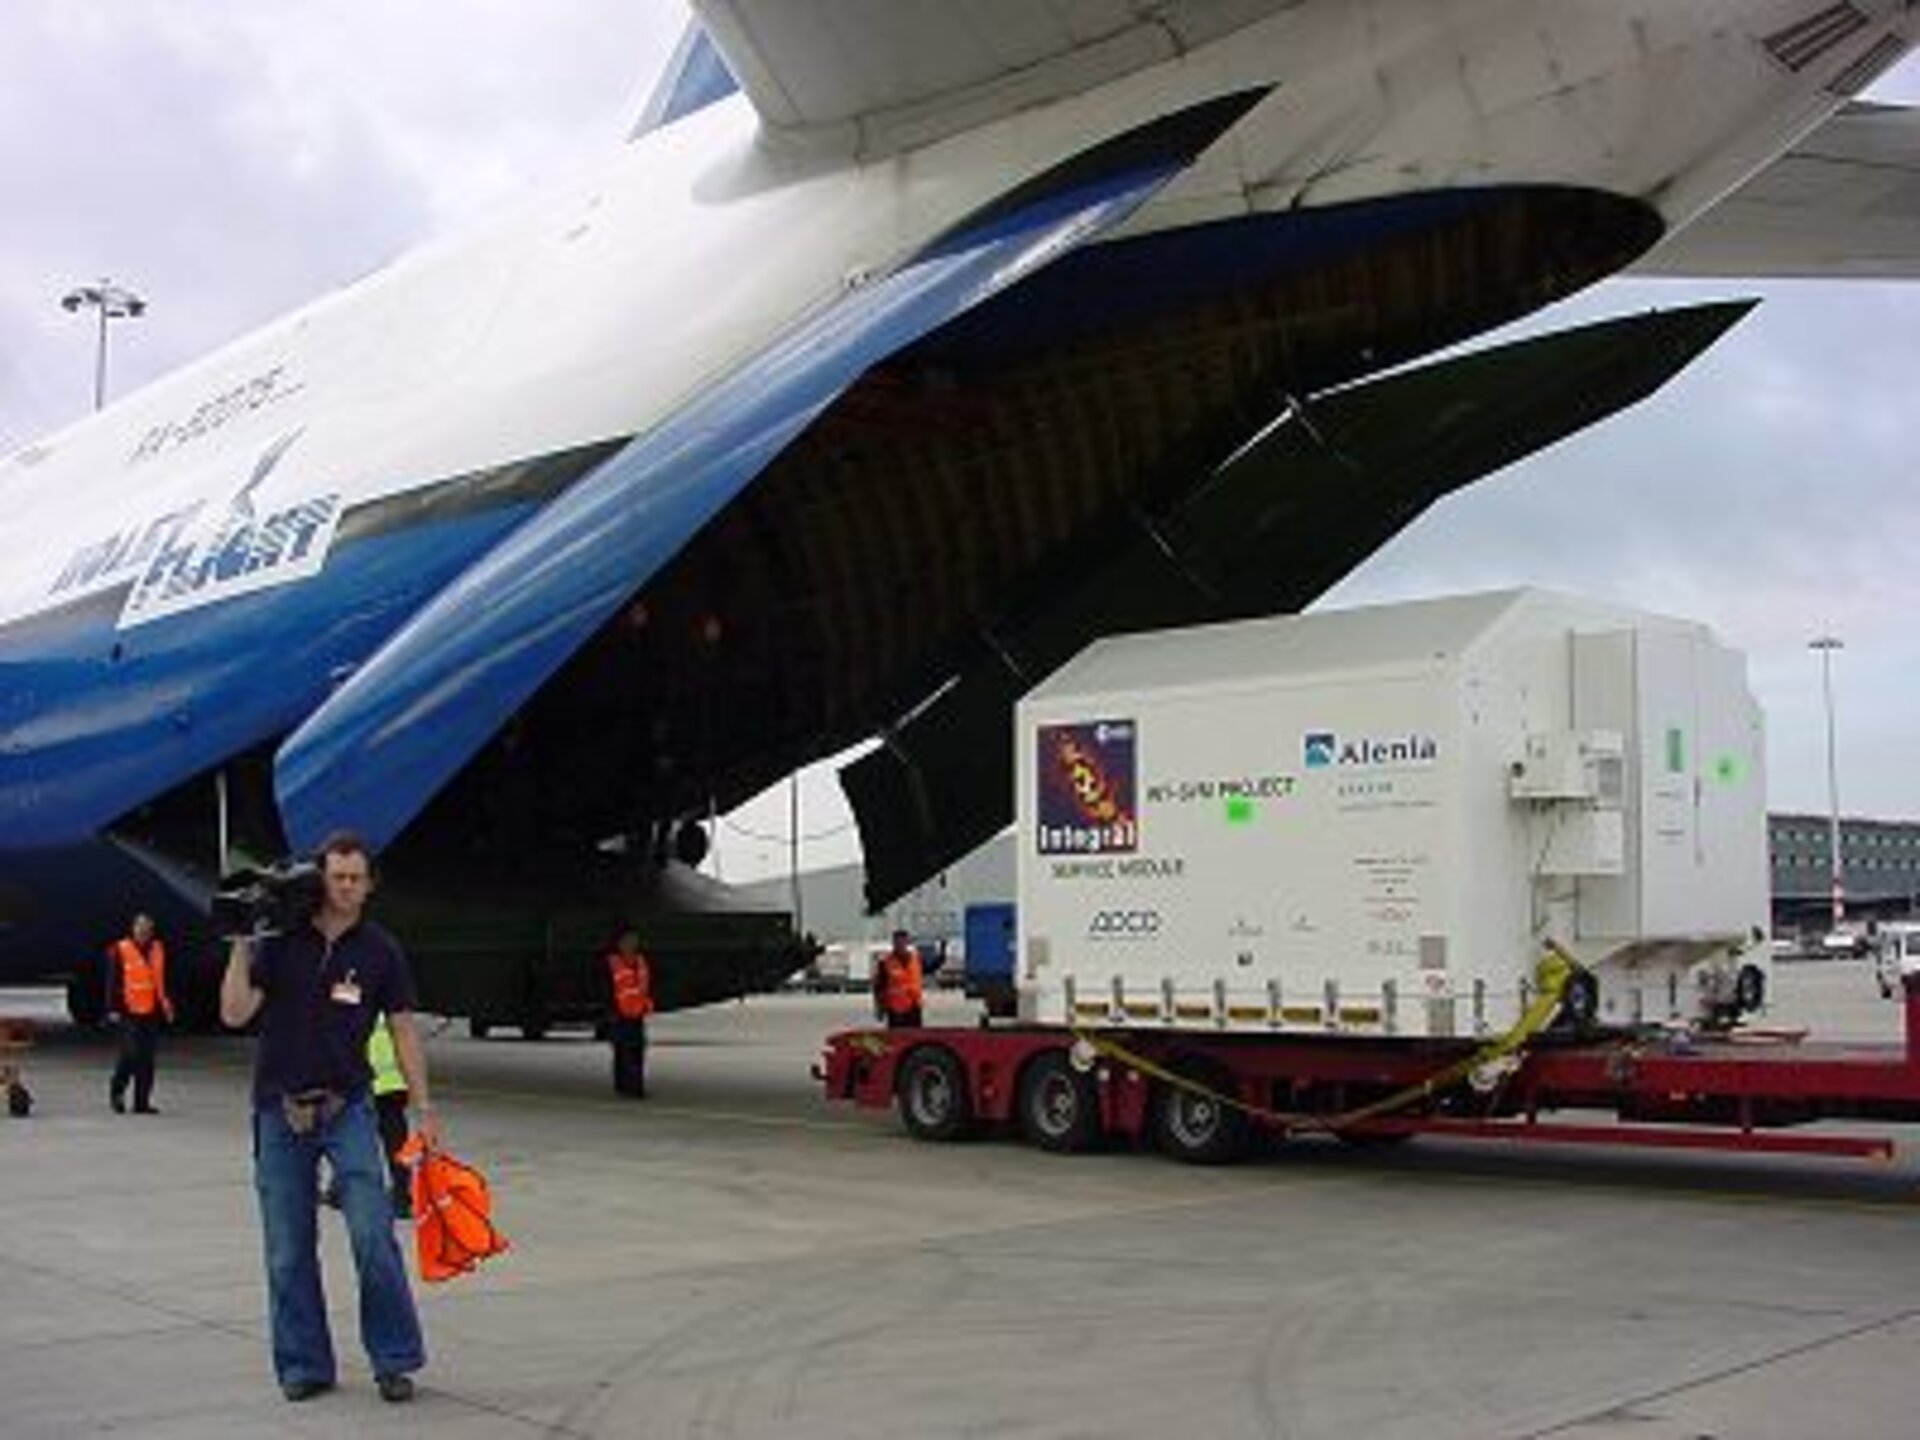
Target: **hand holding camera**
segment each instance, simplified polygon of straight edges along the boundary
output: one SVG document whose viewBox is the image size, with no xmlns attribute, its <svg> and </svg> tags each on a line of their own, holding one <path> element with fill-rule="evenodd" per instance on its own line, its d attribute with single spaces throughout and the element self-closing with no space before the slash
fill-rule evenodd
<svg viewBox="0 0 1920 1440">
<path fill-rule="evenodd" d="M 320 906 L 322 895 L 320 871 L 311 861 L 291 860 L 263 868 L 244 868 L 224 877 L 212 899 L 211 912 L 216 931 L 229 940 L 242 941 L 282 934 L 311 919 Z"/>
</svg>

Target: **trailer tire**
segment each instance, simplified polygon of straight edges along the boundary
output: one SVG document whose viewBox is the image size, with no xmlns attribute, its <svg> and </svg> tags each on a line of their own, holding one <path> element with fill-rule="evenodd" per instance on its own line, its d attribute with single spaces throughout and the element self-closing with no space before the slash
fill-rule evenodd
<svg viewBox="0 0 1920 1440">
<path fill-rule="evenodd" d="M 1055 1153 L 1080 1153 L 1097 1147 L 1101 1137 L 1100 1098 L 1098 1084 L 1091 1075 L 1074 1070 L 1064 1049 L 1043 1050 L 1029 1062 L 1022 1073 L 1018 1089 L 1018 1116 L 1022 1134 L 1039 1149 Z"/>
<path fill-rule="evenodd" d="M 944 1046 L 930 1045 L 914 1048 L 903 1060 L 896 1081 L 896 1098 L 904 1127 L 917 1140 L 945 1142 L 963 1138 L 973 1129 L 971 1099 L 964 1068 L 956 1055 Z"/>
<path fill-rule="evenodd" d="M 1252 1128 L 1246 1113 L 1219 1098 L 1233 1090 L 1232 1077 L 1210 1068 L 1184 1071 L 1189 1078 L 1206 1087 L 1205 1092 L 1174 1085 L 1162 1086 L 1153 1109 L 1152 1127 L 1155 1140 L 1162 1152 L 1185 1163 L 1214 1165 L 1231 1163 L 1242 1157 L 1250 1146 Z"/>
<path fill-rule="evenodd" d="M 1765 1005 L 1767 988 L 1766 976 L 1756 965 L 1744 964 L 1738 971 L 1735 984 L 1735 1001 L 1737 1014 L 1750 1014 L 1760 1011 Z"/>
</svg>

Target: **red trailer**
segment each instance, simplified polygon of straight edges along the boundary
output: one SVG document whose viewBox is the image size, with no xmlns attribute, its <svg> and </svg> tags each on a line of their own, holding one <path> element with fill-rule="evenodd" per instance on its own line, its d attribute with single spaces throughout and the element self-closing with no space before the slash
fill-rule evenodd
<svg viewBox="0 0 1920 1440">
<path fill-rule="evenodd" d="M 1174 1157 L 1206 1164 L 1234 1160 L 1260 1132 L 1282 1139 L 1317 1133 L 1368 1144 L 1432 1135 L 1514 1142 L 1578 1143 L 1889 1159 L 1895 1143 L 1885 1136 L 1797 1130 L 1817 1121 L 1920 1122 L 1920 975 L 1906 980 L 1904 1044 L 1834 1044 L 1782 1032 L 1711 1034 L 1626 1034 L 1583 1039 L 1545 1031 L 1519 1044 L 1513 1037 L 1494 1043 L 1025 1026 L 847 1031 L 830 1036 L 817 1074 L 829 1098 L 881 1109 L 897 1105 L 908 1132 L 923 1140 L 953 1140 L 983 1129 L 1015 1129 L 1045 1150 L 1070 1151 L 1149 1140 Z"/>
</svg>

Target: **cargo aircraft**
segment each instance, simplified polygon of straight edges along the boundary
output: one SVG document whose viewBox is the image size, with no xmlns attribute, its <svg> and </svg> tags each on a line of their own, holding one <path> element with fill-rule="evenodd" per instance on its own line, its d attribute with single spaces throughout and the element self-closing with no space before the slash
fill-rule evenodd
<svg viewBox="0 0 1920 1440">
<path fill-rule="evenodd" d="M 381 849 L 391 902 L 444 942 L 421 959 L 427 1004 L 478 1011 L 460 976 L 500 974 L 510 955 L 591 951 L 583 915 L 649 914 L 669 1006 L 768 984 L 803 952 L 694 874 L 708 818 L 804 764 L 875 735 L 883 742 L 843 771 L 877 905 L 959 856 L 1009 821 L 1013 699 L 1100 633 L 1299 609 L 1446 493 L 1646 396 L 1721 335 L 1742 305 L 1645 314 L 1466 354 L 1457 344 L 1617 273 L 1907 276 L 1920 252 L 1915 116 L 1852 99 L 1911 48 L 1920 20 L 1909 0 L 694 0 L 692 23 L 633 134 L 602 167 L 410 254 L 0 462 L 0 979 L 63 975 L 136 904 L 175 898 L 194 914 L 223 869 L 306 849 L 335 826 L 355 827 Z"/>
</svg>

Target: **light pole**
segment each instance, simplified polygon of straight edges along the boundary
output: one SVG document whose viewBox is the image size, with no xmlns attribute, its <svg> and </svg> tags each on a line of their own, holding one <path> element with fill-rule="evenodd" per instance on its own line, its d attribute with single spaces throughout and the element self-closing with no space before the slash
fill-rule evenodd
<svg viewBox="0 0 1920 1440">
<path fill-rule="evenodd" d="M 1834 704 L 1831 680 L 1831 659 L 1833 652 L 1844 648 L 1842 640 L 1829 635 L 1809 641 L 1809 648 L 1820 652 L 1826 729 L 1827 770 L 1829 799 L 1830 882 L 1832 928 L 1838 931 L 1844 920 L 1844 888 L 1841 837 L 1838 800 Z"/>
<path fill-rule="evenodd" d="M 62 307 L 72 314 L 89 307 L 97 311 L 97 335 L 94 390 L 94 409 L 98 412 L 104 405 L 107 367 L 108 325 L 110 320 L 137 318 L 146 310 L 146 301 L 131 291 L 104 278 L 95 284 L 76 287 L 61 298 Z"/>
<path fill-rule="evenodd" d="M 797 767 L 790 776 L 789 793 L 789 877 L 793 914 L 793 928 L 796 935 L 803 934 L 803 899 L 800 873 L 801 843 L 800 772 Z"/>
</svg>

